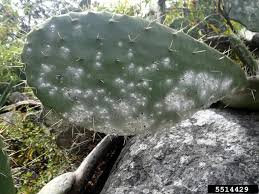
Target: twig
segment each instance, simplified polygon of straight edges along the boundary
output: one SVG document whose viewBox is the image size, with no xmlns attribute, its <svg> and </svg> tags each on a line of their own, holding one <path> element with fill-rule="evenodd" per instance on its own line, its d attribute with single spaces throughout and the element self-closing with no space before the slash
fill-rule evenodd
<svg viewBox="0 0 259 194">
<path fill-rule="evenodd" d="M 233 25 L 232 24 L 228 15 L 228 13 L 224 12 L 224 8 L 221 7 L 221 4 L 223 7 L 222 2 L 222 0 L 219 0 L 218 3 L 218 10 L 220 14 L 224 17 L 226 21 L 228 26 L 229 26 L 233 33 L 237 34 L 237 31 L 235 30 Z"/>
</svg>

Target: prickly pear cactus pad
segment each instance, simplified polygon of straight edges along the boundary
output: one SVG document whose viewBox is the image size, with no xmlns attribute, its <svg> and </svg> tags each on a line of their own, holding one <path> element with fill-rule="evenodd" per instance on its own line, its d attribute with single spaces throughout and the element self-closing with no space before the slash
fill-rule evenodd
<svg viewBox="0 0 259 194">
<path fill-rule="evenodd" d="M 232 108 L 245 109 L 254 111 L 258 111 L 259 107 L 259 78 L 258 76 L 256 77 L 250 77 L 248 80 L 248 86 L 246 89 L 246 90 L 241 91 L 237 91 L 237 93 L 232 94 L 223 98 L 222 101 L 225 105 Z"/>
<path fill-rule="evenodd" d="M 124 135 L 141 133 L 157 129 L 163 124 L 171 124 L 177 122 L 184 116 L 201 107 L 206 107 L 228 94 L 246 87 L 246 78 L 240 67 L 224 55 L 185 34 L 154 22 L 149 22 L 139 18 L 113 14 L 105 12 L 97 13 L 89 12 L 87 13 L 73 13 L 51 18 L 29 34 L 22 55 L 23 61 L 27 64 L 26 69 L 28 84 L 35 89 L 35 93 L 45 106 L 52 108 L 64 118 L 72 123 L 100 132 Z"/>
<path fill-rule="evenodd" d="M 15 193 L 15 189 L 13 183 L 12 177 L 11 174 L 8 160 L 8 156 L 7 155 L 3 149 L 3 143 L 1 137 L 0 138 L 0 193 L 3 194 L 13 194 Z"/>
<path fill-rule="evenodd" d="M 252 31 L 259 32 L 259 1 L 257 0 L 225 0 L 223 1 L 224 9 L 225 13 L 232 19 L 235 20 L 245 26 L 250 30 Z"/>
</svg>

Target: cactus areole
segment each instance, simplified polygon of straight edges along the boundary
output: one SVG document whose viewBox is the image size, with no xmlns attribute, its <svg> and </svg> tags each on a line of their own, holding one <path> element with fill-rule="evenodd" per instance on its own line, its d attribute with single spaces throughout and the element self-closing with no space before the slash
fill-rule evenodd
<svg viewBox="0 0 259 194">
<path fill-rule="evenodd" d="M 101 132 L 120 135 L 137 134 L 158 129 L 166 124 L 173 124 L 186 115 L 201 107 L 205 107 L 240 88 L 244 88 L 246 84 L 246 78 L 240 67 L 223 54 L 181 32 L 176 31 L 155 22 L 150 22 L 139 18 L 103 12 L 98 13 L 89 12 L 85 13 L 71 13 L 51 18 L 28 34 L 22 57 L 26 65 L 27 81 L 43 104 L 51 108 L 65 119 L 77 125 Z"/>
</svg>

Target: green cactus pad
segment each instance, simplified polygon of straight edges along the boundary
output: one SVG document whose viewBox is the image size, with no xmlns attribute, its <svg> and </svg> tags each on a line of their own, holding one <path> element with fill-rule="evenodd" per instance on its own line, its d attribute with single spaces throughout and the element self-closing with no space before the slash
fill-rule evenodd
<svg viewBox="0 0 259 194">
<path fill-rule="evenodd" d="M 252 76 L 256 76 L 256 75 L 258 71 L 258 64 L 254 57 L 247 47 L 239 37 L 235 35 L 230 35 L 229 38 L 231 47 L 235 53 L 243 63 L 243 68 L 244 68 L 246 73 L 248 76 L 248 77 Z"/>
<path fill-rule="evenodd" d="M 124 135 L 141 133 L 159 129 L 159 126 L 166 124 L 173 124 L 199 108 L 208 106 L 226 95 L 246 86 L 246 78 L 241 68 L 221 53 L 181 32 L 179 32 L 155 22 L 149 22 L 140 18 L 123 15 L 116 15 L 105 12 L 97 13 L 90 12 L 86 13 L 71 13 L 50 19 L 29 34 L 22 55 L 23 61 L 27 64 L 26 69 L 28 84 L 35 89 L 35 93 L 45 106 L 52 108 L 65 119 L 77 125 L 100 132 Z"/>
<path fill-rule="evenodd" d="M 252 31 L 259 32 L 259 1 L 257 0 L 224 0 L 223 2 L 224 8 L 224 12 L 232 19 L 240 23 L 245 26 L 250 30 Z"/>
<path fill-rule="evenodd" d="M 1 137 L 0 138 L 0 193 L 3 194 L 13 194 L 15 193 L 15 189 L 14 187 L 12 178 L 7 155 L 3 149 L 3 143 Z"/>
<path fill-rule="evenodd" d="M 223 98 L 222 101 L 227 107 L 242 109 L 252 110 L 254 111 L 258 111 L 259 107 L 259 77 L 250 77 L 248 80 L 249 85 L 248 86 L 245 90 L 239 91 L 231 95 L 229 95 Z"/>
</svg>

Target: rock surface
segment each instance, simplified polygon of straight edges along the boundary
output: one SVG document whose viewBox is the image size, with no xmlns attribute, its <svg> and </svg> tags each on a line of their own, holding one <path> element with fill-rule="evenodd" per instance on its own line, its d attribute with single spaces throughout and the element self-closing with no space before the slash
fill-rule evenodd
<svg viewBox="0 0 259 194">
<path fill-rule="evenodd" d="M 196 194 L 207 193 L 207 184 L 259 184 L 259 113 L 245 112 L 240 112 L 232 110 L 218 110 L 210 109 L 197 112 L 189 119 L 172 128 L 152 135 L 136 136 L 129 141 L 120 156 L 101 194 Z"/>
<path fill-rule="evenodd" d="M 17 92 L 13 92 L 9 95 L 8 99 L 8 103 L 10 104 L 14 104 L 21 101 L 29 100 L 29 97 L 24 94 L 25 93 Z"/>
</svg>

